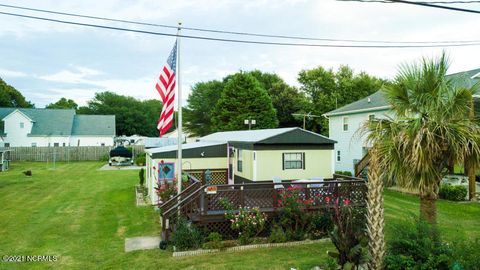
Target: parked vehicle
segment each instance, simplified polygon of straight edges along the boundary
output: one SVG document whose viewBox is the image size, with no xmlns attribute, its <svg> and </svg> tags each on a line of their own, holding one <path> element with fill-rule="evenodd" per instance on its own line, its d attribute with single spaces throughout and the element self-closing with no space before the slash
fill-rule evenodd
<svg viewBox="0 0 480 270">
<path fill-rule="evenodd" d="M 123 146 L 118 146 L 110 151 L 109 165 L 112 166 L 128 166 L 133 165 L 134 161 L 132 152 L 130 150 Z"/>
</svg>

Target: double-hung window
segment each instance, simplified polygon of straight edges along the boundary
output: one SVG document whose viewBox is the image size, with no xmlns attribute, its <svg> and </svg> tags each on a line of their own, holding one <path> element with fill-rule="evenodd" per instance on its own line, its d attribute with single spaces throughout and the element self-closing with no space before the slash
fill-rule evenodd
<svg viewBox="0 0 480 270">
<path fill-rule="evenodd" d="M 343 117 L 343 131 L 348 131 L 349 126 L 348 121 L 348 117 Z"/>
<path fill-rule="evenodd" d="M 284 170 L 289 169 L 305 169 L 305 153 L 301 153 L 300 152 L 296 153 L 283 153 L 283 168 Z"/>
</svg>

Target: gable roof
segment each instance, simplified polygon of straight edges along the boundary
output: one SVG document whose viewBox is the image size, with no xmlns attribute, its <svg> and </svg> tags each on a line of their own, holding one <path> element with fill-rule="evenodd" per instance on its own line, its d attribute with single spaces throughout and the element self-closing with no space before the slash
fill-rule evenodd
<svg viewBox="0 0 480 270">
<path fill-rule="evenodd" d="M 194 142 L 192 143 L 182 144 L 182 158 L 202 158 L 223 157 L 227 157 L 227 142 Z M 162 147 L 146 149 L 145 148 L 145 152 L 153 158 L 177 158 L 178 145 L 170 145 Z"/>
<path fill-rule="evenodd" d="M 18 110 L 32 120 L 33 124 L 31 132 L 28 136 L 59 136 L 82 135 L 100 135 L 115 136 L 115 115 L 76 115 L 75 110 L 71 109 L 47 109 L 25 108 L 0 108 L 0 119 L 2 120 L 7 116 L 16 110 Z M 2 122 L 0 133 L 4 134 L 3 120 Z"/>
<path fill-rule="evenodd" d="M 336 143 L 336 142 L 322 135 L 296 127 L 292 127 L 290 128 L 266 129 L 219 132 L 208 135 L 199 139 L 201 141 L 214 141 L 234 143 L 259 144 L 302 144 L 327 145 Z"/>
<path fill-rule="evenodd" d="M 390 106 L 385 98 L 381 92 L 382 91 L 377 91 L 369 96 L 324 114 L 324 116 L 332 116 L 350 114 L 355 113 L 375 111 L 382 110 L 388 110 Z M 460 87 L 465 87 L 470 88 L 475 84 L 480 82 L 480 68 L 446 75 L 446 78 L 452 80 L 454 84 Z"/>
<path fill-rule="evenodd" d="M 72 128 L 71 135 L 103 135 L 108 136 L 115 135 L 115 115 L 75 115 Z"/>
<path fill-rule="evenodd" d="M 379 90 L 367 97 L 346 105 L 337 109 L 324 114 L 326 116 L 342 115 L 351 113 L 371 111 L 384 110 L 390 108 L 389 104 L 381 92 Z"/>
</svg>

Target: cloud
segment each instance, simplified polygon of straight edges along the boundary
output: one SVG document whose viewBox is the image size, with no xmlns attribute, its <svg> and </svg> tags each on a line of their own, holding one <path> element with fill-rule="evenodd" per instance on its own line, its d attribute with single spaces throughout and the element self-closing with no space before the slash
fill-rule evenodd
<svg viewBox="0 0 480 270">
<path fill-rule="evenodd" d="M 26 73 L 19 71 L 4 69 L 0 69 L 0 77 L 26 77 L 27 75 Z"/>
</svg>

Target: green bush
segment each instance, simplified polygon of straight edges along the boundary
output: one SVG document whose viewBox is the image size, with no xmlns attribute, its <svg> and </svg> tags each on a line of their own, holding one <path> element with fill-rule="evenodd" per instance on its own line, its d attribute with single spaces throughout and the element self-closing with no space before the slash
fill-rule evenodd
<svg viewBox="0 0 480 270">
<path fill-rule="evenodd" d="M 173 235 L 173 242 L 175 247 L 180 251 L 201 248 L 204 241 L 203 235 L 202 235 L 201 231 L 192 225 L 188 224 L 184 218 L 180 218 L 176 225 L 176 229 Z"/>
<path fill-rule="evenodd" d="M 145 153 L 141 154 L 140 154 L 136 156 L 135 160 L 135 164 L 138 166 L 144 166 L 146 163 L 146 158 Z"/>
<path fill-rule="evenodd" d="M 414 269 L 450 269 L 452 262 L 452 249 L 446 244 L 441 242 L 440 237 L 435 229 L 431 225 L 424 221 L 418 220 L 411 222 L 405 222 L 394 227 L 394 238 L 388 242 L 387 256 L 385 258 L 385 270 Z"/>
<path fill-rule="evenodd" d="M 222 237 L 220 233 L 216 232 L 212 232 L 207 236 L 206 241 L 208 241 L 204 244 L 204 248 L 209 249 L 221 249 L 223 246 L 222 241 Z"/>
<path fill-rule="evenodd" d="M 349 171 L 335 171 L 335 174 L 338 174 L 346 176 L 352 176 L 352 173 Z"/>
<path fill-rule="evenodd" d="M 451 269 L 459 270 L 476 269 L 480 269 L 479 261 L 480 255 L 480 238 L 472 240 L 460 239 L 453 243 L 453 255 L 454 261 Z"/>
<path fill-rule="evenodd" d="M 108 162 L 110 158 L 109 154 L 106 154 L 102 156 L 100 160 L 100 161 L 104 162 Z"/>
<path fill-rule="evenodd" d="M 439 198 L 454 201 L 461 201 L 465 200 L 466 197 L 468 192 L 467 190 L 468 189 L 463 186 L 455 186 L 446 184 L 442 184 L 439 191 Z"/>
<path fill-rule="evenodd" d="M 145 172 L 144 168 L 141 168 L 139 171 L 139 182 L 140 186 L 142 186 L 143 187 L 145 179 Z"/>
<path fill-rule="evenodd" d="M 275 225 L 272 228 L 268 241 L 271 243 L 283 243 L 287 241 L 287 237 L 281 226 Z"/>
<path fill-rule="evenodd" d="M 321 213 L 315 213 L 311 215 L 310 222 L 308 229 L 308 231 L 310 239 L 319 239 L 328 235 L 328 232 L 332 230 L 333 226 L 332 220 L 330 215 L 327 213 L 323 213 L 319 212 Z"/>
</svg>

